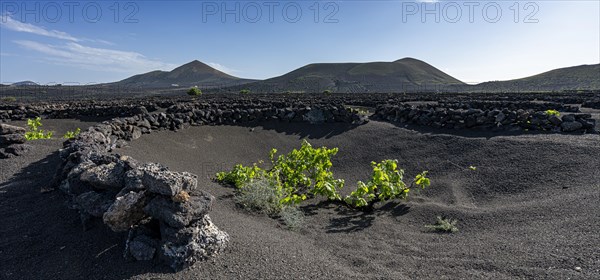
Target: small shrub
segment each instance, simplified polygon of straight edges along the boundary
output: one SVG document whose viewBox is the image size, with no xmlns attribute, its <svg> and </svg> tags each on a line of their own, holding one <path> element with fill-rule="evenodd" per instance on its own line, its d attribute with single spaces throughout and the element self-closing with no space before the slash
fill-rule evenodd
<svg viewBox="0 0 600 280">
<path fill-rule="evenodd" d="M 274 215 L 280 212 L 283 207 L 280 202 L 284 196 L 282 191 L 276 185 L 276 183 L 264 177 L 249 181 L 246 181 L 236 192 L 234 200 L 241 206 L 247 210 Z"/>
<path fill-rule="evenodd" d="M 550 110 L 546 110 L 545 113 L 548 116 L 555 116 L 559 117 L 560 116 L 560 112 L 556 111 L 558 110 L 548 109 Z"/>
<path fill-rule="evenodd" d="M 303 227 L 305 223 L 305 216 L 303 212 L 296 207 L 294 206 L 285 206 L 279 213 L 282 220 L 285 225 L 291 230 L 297 230 Z"/>
<path fill-rule="evenodd" d="M 275 217 L 279 217 L 289 230 L 296 230 L 302 227 L 304 223 L 304 214 L 295 205 L 285 205 L 280 202 L 288 195 L 275 181 L 262 176 L 246 182 L 236 191 L 234 198 L 235 202 L 246 210 L 266 214 Z"/>
<path fill-rule="evenodd" d="M 360 115 L 364 116 L 369 115 L 369 111 L 365 109 L 360 109 L 358 108 L 353 111 L 355 112 L 359 115 Z"/>
<path fill-rule="evenodd" d="M 347 111 L 348 110 L 352 113 L 363 116 L 368 116 L 370 114 L 368 110 L 363 108 L 351 107 L 347 107 Z"/>
<path fill-rule="evenodd" d="M 331 200 L 342 200 L 336 190 L 343 187 L 344 183 L 343 179 L 335 179 L 331 170 L 332 164 L 331 157 L 338 153 L 338 148 L 328 149 L 327 147 L 313 148 L 305 139 L 299 151 L 295 149 L 286 155 L 281 155 L 275 160 L 276 149 L 272 150 L 269 155 L 273 165 L 272 173 L 276 179 L 280 180 L 282 187 L 292 194 L 297 194 L 301 196 L 302 200 L 306 199 L 305 194 L 307 193 L 324 196 Z M 295 201 L 283 201 L 287 204 L 296 202 Z M 299 198 L 289 197 L 293 200 Z"/>
<path fill-rule="evenodd" d="M 255 179 L 261 177 L 271 180 L 277 188 L 283 195 L 280 201 L 281 205 L 292 205 L 297 204 L 303 201 L 307 198 L 307 194 L 324 196 L 331 200 L 342 200 L 336 190 L 343 187 L 344 183 L 343 179 L 335 179 L 331 170 L 331 157 L 337 153 L 338 148 L 330 149 L 323 147 L 314 149 L 305 139 L 300 149 L 295 149 L 286 155 L 280 155 L 276 158 L 277 149 L 272 149 L 269 155 L 273 167 L 266 171 L 255 164 L 250 167 L 246 167 L 240 164 L 236 165 L 230 172 L 219 172 L 216 176 L 217 181 L 234 185 L 238 189 L 243 188 L 246 183 L 251 182 Z"/>
<path fill-rule="evenodd" d="M 7 96 L 0 99 L 0 100 L 4 102 L 16 102 L 17 98 L 16 100 L 16 97 L 11 96 Z"/>
<path fill-rule="evenodd" d="M 202 95 L 202 91 L 198 88 L 197 87 L 194 87 L 190 88 L 187 92 L 188 95 L 193 96 L 198 96 Z"/>
<path fill-rule="evenodd" d="M 236 164 L 231 172 L 220 172 L 216 174 L 217 181 L 228 184 L 232 185 L 239 189 L 245 184 L 260 176 L 264 176 L 266 172 L 255 164 L 251 167 L 246 167 L 240 164 Z"/>
<path fill-rule="evenodd" d="M 63 137 L 61 138 L 66 139 L 73 139 L 77 137 L 80 133 L 81 132 L 80 128 L 78 128 L 74 131 L 67 131 Z"/>
<path fill-rule="evenodd" d="M 350 206 L 358 208 L 372 208 L 376 202 L 389 200 L 399 198 L 406 198 L 412 186 L 415 185 L 424 188 L 430 186 L 430 180 L 426 177 L 427 170 L 417 175 L 409 187 L 403 181 L 404 169 L 397 170 L 397 160 L 385 160 L 379 163 L 372 162 L 373 172 L 370 180 L 366 183 L 359 181 L 357 189 L 347 196 L 344 201 Z"/>
<path fill-rule="evenodd" d="M 44 132 L 44 130 L 38 128 L 42 126 L 41 119 L 41 117 L 38 117 L 34 119 L 28 119 L 27 121 L 27 125 L 29 129 L 30 130 L 25 133 L 25 139 L 28 140 L 48 139 L 52 138 L 53 134 L 53 132 Z"/>
<path fill-rule="evenodd" d="M 324 89 L 323 94 L 330 95 L 332 93 L 331 90 L 325 90 Z"/>
<path fill-rule="evenodd" d="M 240 94 L 249 94 L 250 92 L 250 90 L 248 89 L 242 89 L 241 91 L 240 89 Z"/>
<path fill-rule="evenodd" d="M 428 228 L 431 230 L 438 232 L 449 233 L 453 233 L 458 232 L 458 228 L 456 227 L 457 221 L 452 219 L 442 218 L 441 216 L 437 216 L 437 220 L 435 224 L 431 225 L 426 225 L 426 228 Z"/>
</svg>

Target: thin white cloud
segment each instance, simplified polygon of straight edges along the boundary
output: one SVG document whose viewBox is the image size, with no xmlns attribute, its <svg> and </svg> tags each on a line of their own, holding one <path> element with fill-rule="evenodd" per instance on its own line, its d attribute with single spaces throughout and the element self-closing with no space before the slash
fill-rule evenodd
<svg viewBox="0 0 600 280">
<path fill-rule="evenodd" d="M 239 70 L 232 69 L 225 66 L 221 64 L 212 62 L 210 62 L 206 64 L 210 65 L 209 66 L 227 74 L 228 74 L 232 75 L 233 73 L 240 72 Z"/>
<path fill-rule="evenodd" d="M 0 26 L 10 30 L 21 32 L 30 33 L 42 36 L 50 37 L 65 40 L 77 42 L 81 41 L 81 39 L 76 38 L 65 32 L 54 30 L 48 30 L 42 27 L 36 26 L 28 23 L 24 23 L 20 21 L 12 19 L 9 15 L 2 15 L 0 21 Z"/>
<path fill-rule="evenodd" d="M 60 45 L 45 44 L 33 41 L 25 40 L 18 40 L 13 42 L 26 49 L 34 51 L 45 55 L 44 59 L 49 62 L 60 65 L 74 66 L 79 68 L 100 71 L 114 71 L 126 73 L 137 73 L 160 69 L 165 70 L 174 68 L 177 65 L 162 62 L 157 60 L 150 59 L 139 53 L 133 52 L 91 47 L 82 45 L 74 42 L 70 42 Z"/>
<path fill-rule="evenodd" d="M 86 39 L 84 40 L 88 40 L 92 42 L 96 42 L 107 45 L 112 46 L 116 45 L 115 44 L 109 41 L 98 39 Z"/>
<path fill-rule="evenodd" d="M 49 30 L 43 27 L 27 23 L 22 22 L 14 19 L 7 14 L 5 14 L 0 16 L 0 26 L 13 31 L 28 33 L 59 39 L 76 42 L 94 42 L 112 46 L 115 44 L 106 40 L 96 39 L 82 38 L 78 38 L 67 33 L 62 31 L 54 30 Z"/>
</svg>

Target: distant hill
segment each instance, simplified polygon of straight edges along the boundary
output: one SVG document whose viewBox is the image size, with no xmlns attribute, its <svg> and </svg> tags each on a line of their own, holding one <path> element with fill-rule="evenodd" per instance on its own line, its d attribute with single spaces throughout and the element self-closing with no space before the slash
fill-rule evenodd
<svg viewBox="0 0 600 280">
<path fill-rule="evenodd" d="M 536 75 L 524 78 L 505 81 L 492 81 L 470 86 L 468 90 L 485 91 L 501 91 L 505 92 L 512 91 L 553 91 L 576 90 L 600 90 L 600 63 L 593 65 L 585 65 L 556 69 Z"/>
<path fill-rule="evenodd" d="M 256 81 L 256 80 L 243 79 L 229 75 L 213 68 L 197 60 L 195 60 L 174 69 L 170 72 L 164 71 L 154 71 L 133 76 L 115 83 L 107 84 L 113 86 L 117 86 L 143 88 L 154 88 L 187 87 L 198 86 L 202 88 L 224 87 L 243 84 Z"/>
<path fill-rule="evenodd" d="M 17 82 L 10 85 L 14 86 L 36 86 L 40 85 L 32 81 L 20 81 L 22 82 Z"/>
<path fill-rule="evenodd" d="M 245 85 L 237 88 L 245 88 L 255 92 L 320 92 L 327 90 L 334 92 L 397 92 L 431 90 L 439 89 L 451 85 L 466 85 L 460 81 L 424 62 L 413 58 L 406 58 L 391 62 L 349 63 L 319 63 L 307 65 L 281 76 Z"/>
<path fill-rule="evenodd" d="M 318 63 L 310 64 L 280 76 L 261 81 L 239 78 L 224 73 L 196 60 L 169 71 L 154 71 L 133 76 L 118 82 L 93 86 L 110 87 L 114 86 L 144 89 L 152 88 L 156 89 L 187 88 L 195 86 L 202 88 L 218 88 L 226 92 L 237 92 L 243 89 L 248 89 L 252 92 L 265 93 L 300 92 L 316 93 L 328 90 L 332 92 L 348 93 L 359 92 L 363 93 L 414 92 L 521 92 L 554 91 L 600 90 L 600 64 L 575 66 L 553 70 L 529 77 L 514 80 L 485 82 L 477 85 L 468 85 L 425 62 L 412 58 L 405 58 L 392 62 L 345 63 Z M 0 85 L 0 87 L 39 86 L 33 81 L 23 81 L 9 85 Z"/>
</svg>

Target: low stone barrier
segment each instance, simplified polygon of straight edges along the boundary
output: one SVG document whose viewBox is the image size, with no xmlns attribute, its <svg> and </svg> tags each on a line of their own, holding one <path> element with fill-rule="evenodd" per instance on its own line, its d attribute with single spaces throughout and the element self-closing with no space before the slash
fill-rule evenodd
<svg viewBox="0 0 600 280">
<path fill-rule="evenodd" d="M 582 104 L 582 107 L 596 109 L 600 109 L 600 100 L 595 100 L 597 101 L 587 101 Z"/>
<path fill-rule="evenodd" d="M 330 122 L 361 123 L 368 120 L 363 116 L 360 116 L 351 110 L 346 108 L 340 104 L 321 104 L 305 105 L 299 104 L 293 105 L 284 103 L 254 104 L 251 107 L 246 104 L 214 105 L 216 104 L 188 104 L 182 103 L 168 108 L 167 113 L 162 115 L 163 119 L 166 116 L 175 120 L 175 126 L 182 123 L 197 124 L 233 124 L 273 120 L 288 122 L 332 123 Z"/>
<path fill-rule="evenodd" d="M 430 105 L 426 106 L 413 106 L 406 104 L 401 105 L 387 105 L 377 107 L 376 111 L 373 118 L 383 120 L 395 122 L 412 124 L 437 128 L 456 129 L 488 129 L 497 131 L 502 130 L 514 131 L 525 130 L 533 130 L 559 132 L 578 132 L 597 133 L 596 126 L 596 121 L 592 119 L 590 114 L 563 114 L 559 116 L 549 114 L 545 111 L 525 110 L 521 109 L 515 110 L 511 110 L 507 108 L 490 110 L 472 109 L 456 109 L 434 106 Z"/>
<path fill-rule="evenodd" d="M 32 149 L 32 147 L 24 142 L 26 142 L 25 135 L 26 129 L 21 127 L 4 124 L 0 123 L 0 159 L 9 158 L 21 155 Z"/>
<path fill-rule="evenodd" d="M 208 214 L 215 198 L 197 186 L 197 176 L 186 172 L 178 173 L 156 163 L 142 164 L 131 158 L 110 153 L 119 141 L 124 141 L 129 134 L 123 134 L 121 129 L 127 121 L 122 119 L 116 119 L 111 122 L 94 126 L 83 132 L 76 139 L 65 142 L 65 146 L 59 153 L 64 162 L 57 170 L 54 183 L 61 190 L 66 193 L 73 208 L 79 210 L 83 224 L 87 226 L 92 219 L 100 219 L 115 232 L 129 231 L 124 257 L 139 260 L 159 259 L 177 271 L 202 260 L 219 253 L 225 248 L 229 240 L 227 233 L 218 229 L 212 222 Z"/>
<path fill-rule="evenodd" d="M 0 107 L 0 120 L 24 120 L 30 118 L 41 117 L 45 119 L 66 119 L 68 118 L 75 119 L 83 117 L 91 117 L 108 118 L 115 117 L 132 116 L 143 112 L 139 111 L 140 105 L 125 105 L 116 103 L 114 104 L 93 104 L 68 103 L 64 104 L 49 104 L 37 105 L 15 106 L 4 106 Z M 156 108 L 154 104 L 147 104 L 148 108 L 153 112 Z"/>
<path fill-rule="evenodd" d="M 480 109 L 486 111 L 507 109 L 513 111 L 521 109 L 526 110 L 542 111 L 551 110 L 556 110 L 562 112 L 572 112 L 574 113 L 579 112 L 579 107 L 575 106 L 566 105 L 554 102 L 540 102 L 522 101 L 518 102 L 514 101 L 467 101 L 463 102 L 440 102 L 436 107 L 441 107 L 455 109 Z"/>
<path fill-rule="evenodd" d="M 167 101 L 143 102 L 138 104 L 124 101 L 120 103 L 103 102 L 99 104 L 94 104 L 89 102 L 78 102 L 66 104 L 42 104 L 22 106 L 0 106 L 0 120 L 22 120 L 39 116 L 45 119 L 53 119 L 91 117 L 130 117 L 138 115 L 144 115 L 162 108 L 166 109 L 163 115 L 155 115 L 154 118 L 167 118 L 176 120 L 176 126 L 186 123 L 191 124 L 232 124 L 266 120 L 276 120 L 292 122 L 299 122 L 308 121 L 312 123 L 331 122 L 344 122 L 348 123 L 365 121 L 365 119 L 345 108 L 343 104 L 331 102 L 296 102 L 253 100 L 242 102 L 238 100 L 209 102 L 192 101 L 188 102 L 168 100 Z"/>
</svg>

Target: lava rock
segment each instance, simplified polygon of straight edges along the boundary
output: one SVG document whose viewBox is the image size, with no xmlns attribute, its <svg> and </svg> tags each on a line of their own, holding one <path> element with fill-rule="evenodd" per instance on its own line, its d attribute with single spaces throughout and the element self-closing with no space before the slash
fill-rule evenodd
<svg viewBox="0 0 600 280">
<path fill-rule="evenodd" d="M 142 135 L 142 131 L 139 127 L 135 126 L 129 126 L 129 130 L 128 133 L 126 133 L 125 139 L 129 141 L 139 139 Z"/>
<path fill-rule="evenodd" d="M 21 127 L 11 125 L 0 123 L 0 135 L 15 134 L 22 134 L 26 133 L 26 129 Z"/>
<path fill-rule="evenodd" d="M 317 124 L 325 122 L 326 118 L 325 118 L 323 110 L 319 109 L 312 109 L 303 115 L 303 120 L 308 122 L 312 124 Z"/>
<path fill-rule="evenodd" d="M 80 195 L 75 198 L 75 202 L 79 210 L 94 217 L 102 217 L 103 215 L 109 208 L 112 205 L 114 197 L 109 193 L 101 193 L 90 191 Z"/>
<path fill-rule="evenodd" d="M 186 172 L 172 172 L 160 164 L 151 163 L 144 165 L 139 169 L 144 172 L 142 179 L 142 184 L 151 192 L 169 196 L 173 196 L 179 193 L 183 190 L 191 191 L 196 189 L 197 183 L 197 176 Z"/>
<path fill-rule="evenodd" d="M 26 142 L 26 140 L 24 134 L 7 134 L 3 135 L 0 135 L 0 145 L 5 146 L 7 146 L 11 144 L 22 144 Z"/>
<path fill-rule="evenodd" d="M 180 229 L 176 229 L 165 226 L 161 226 L 161 235 L 163 239 L 160 250 L 160 256 L 163 261 L 176 271 L 183 269 L 192 265 L 196 262 L 217 254 L 225 249 L 229 241 L 229 235 L 225 232 L 218 229 L 212 222 L 209 216 L 205 215 L 202 219 L 195 222 L 188 227 Z"/>
<path fill-rule="evenodd" d="M 127 171 L 124 176 L 124 187 L 117 195 L 117 197 L 122 196 L 132 191 L 135 192 L 139 192 L 146 189 L 145 188 L 142 182 L 142 180 L 143 172 L 138 169 L 134 169 Z"/>
<path fill-rule="evenodd" d="M 86 170 L 81 174 L 80 179 L 83 182 L 88 183 L 93 186 L 100 189 L 110 189 L 118 191 L 123 188 L 124 182 L 124 177 L 125 171 L 123 165 L 112 162 L 107 164 L 99 165 Z"/>
<path fill-rule="evenodd" d="M 556 126 L 560 126 L 562 124 L 562 120 L 558 117 L 555 115 L 551 115 L 553 116 L 550 116 L 548 120 L 554 125 Z"/>
<path fill-rule="evenodd" d="M 506 115 L 502 112 L 500 112 L 496 115 L 495 120 L 498 124 L 499 123 L 503 122 L 506 118 Z"/>
<path fill-rule="evenodd" d="M 30 145 L 24 144 L 12 144 L 5 148 L 4 147 L 4 152 L 7 156 L 8 157 L 19 156 L 24 154 L 28 152 L 34 148 Z"/>
<path fill-rule="evenodd" d="M 147 114 L 148 114 L 148 109 L 147 111 L 146 107 L 142 106 L 139 106 L 135 108 L 131 111 L 134 115 Z"/>
<path fill-rule="evenodd" d="M 76 196 L 87 192 L 92 191 L 92 186 L 89 184 L 81 181 L 80 178 L 81 173 L 91 168 L 97 166 L 91 161 L 84 161 L 78 164 L 73 163 L 72 161 L 68 161 L 58 173 L 54 176 L 60 178 L 64 178 L 60 184 L 58 188 L 67 194 Z"/>
<path fill-rule="evenodd" d="M 117 197 L 115 201 L 103 215 L 103 220 L 114 232 L 123 232 L 128 230 L 133 226 L 138 224 L 145 216 L 143 209 L 146 203 L 147 199 L 146 193 L 143 191 L 138 193 L 134 192 L 130 192 L 123 196 Z"/>
<path fill-rule="evenodd" d="M 596 120 L 592 119 L 579 119 L 578 122 L 580 122 L 582 124 L 582 128 L 585 129 L 594 129 L 596 125 Z"/>
<path fill-rule="evenodd" d="M 561 124 L 562 131 L 567 132 L 572 132 L 581 129 L 583 126 L 583 124 L 579 122 L 575 121 L 566 121 Z M 564 118 L 563 119 L 564 121 Z"/>
<path fill-rule="evenodd" d="M 139 261 L 146 261 L 151 260 L 154 258 L 157 248 L 157 241 L 145 235 L 139 235 L 132 240 L 128 242 L 128 253 L 135 259 Z"/>
<path fill-rule="evenodd" d="M 150 122 L 146 119 L 143 119 L 139 121 L 136 123 L 136 127 L 137 126 L 141 128 L 151 129 L 152 126 Z"/>
<path fill-rule="evenodd" d="M 562 117 L 562 121 L 565 122 L 574 122 L 576 119 L 574 115 L 565 115 Z"/>
<path fill-rule="evenodd" d="M 176 202 L 169 198 L 163 196 L 159 196 L 151 200 L 144 209 L 145 212 L 152 217 L 165 223 L 174 228 L 182 228 L 187 226 L 194 220 L 200 219 L 211 210 L 214 197 L 208 193 L 202 192 L 198 192 L 197 195 L 189 196 L 186 201 Z"/>
</svg>

